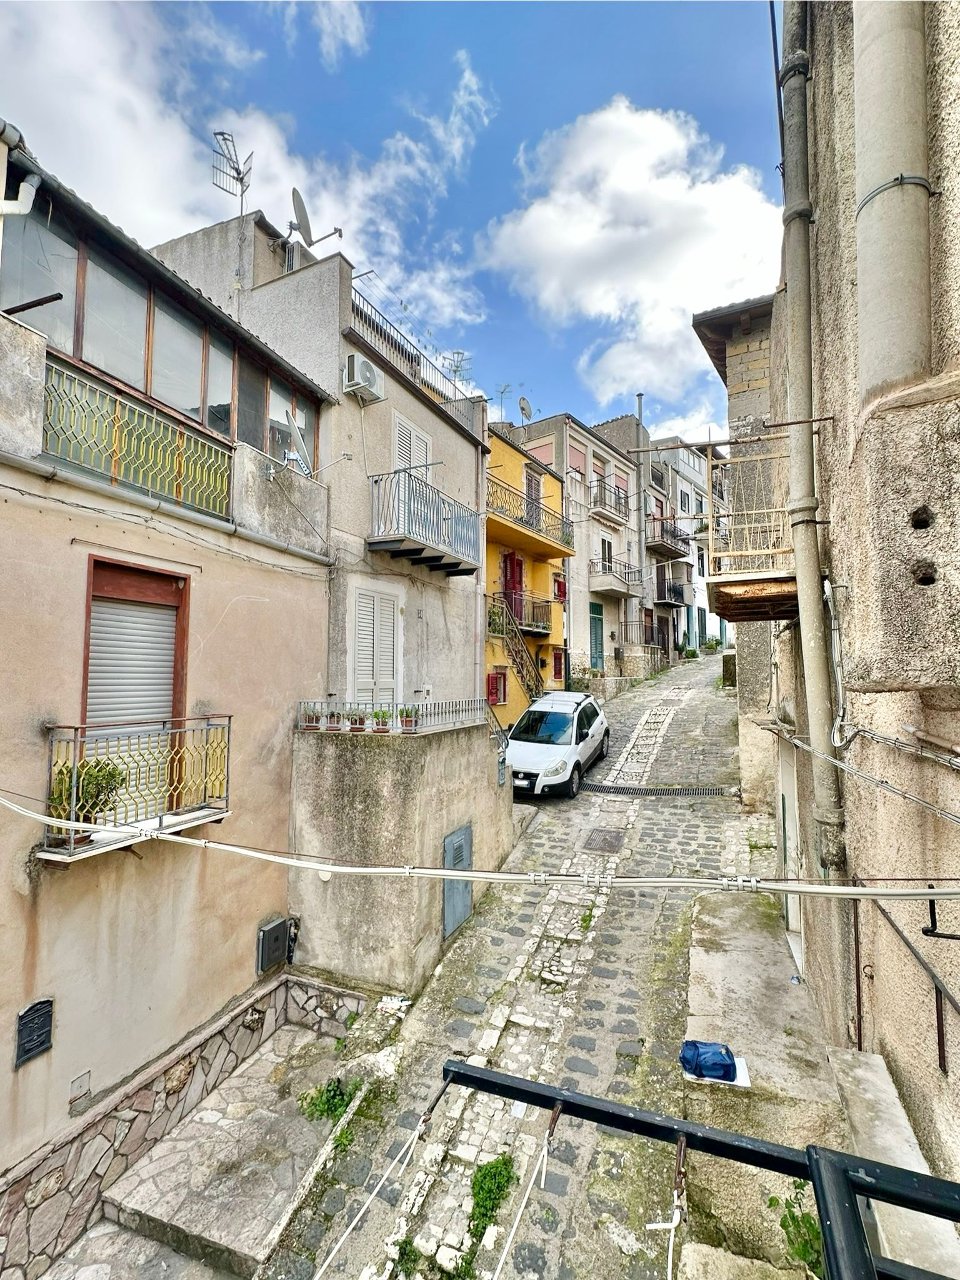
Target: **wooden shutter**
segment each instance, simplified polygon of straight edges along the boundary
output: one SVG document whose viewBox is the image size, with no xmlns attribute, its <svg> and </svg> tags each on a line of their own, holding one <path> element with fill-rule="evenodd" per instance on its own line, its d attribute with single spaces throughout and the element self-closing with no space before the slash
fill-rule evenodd
<svg viewBox="0 0 960 1280">
<path fill-rule="evenodd" d="M 564 653 L 563 649 L 556 648 L 553 653 L 553 677 L 555 681 L 564 681 Z"/>
<path fill-rule="evenodd" d="M 487 675 L 487 700 L 489 704 L 494 705 L 499 702 L 499 675 L 494 672 Z"/>
<path fill-rule="evenodd" d="M 397 608 L 395 598 L 359 590 L 356 600 L 355 696 L 357 701 L 365 704 L 390 703 L 396 701 L 397 683 L 396 676 Z"/>
<path fill-rule="evenodd" d="M 94 597 L 91 602 L 86 709 L 86 719 L 89 724 L 124 722 L 152 723 L 172 718 L 174 707 L 174 678 L 177 608 L 173 606 Z"/>
</svg>

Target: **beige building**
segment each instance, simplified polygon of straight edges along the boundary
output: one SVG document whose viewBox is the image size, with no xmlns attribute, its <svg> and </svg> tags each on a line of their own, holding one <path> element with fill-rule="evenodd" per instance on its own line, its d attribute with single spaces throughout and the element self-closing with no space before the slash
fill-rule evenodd
<svg viewBox="0 0 960 1280">
<path fill-rule="evenodd" d="M 784 277 L 773 295 L 697 316 L 694 324 L 729 391 L 732 447 L 728 476 L 731 516 L 712 538 L 708 587 L 716 612 L 737 623 L 744 794 L 776 813 L 783 869 L 817 881 L 923 885 L 955 879 L 960 808 L 956 719 L 960 706 L 958 423 L 960 419 L 960 182 L 956 162 L 960 109 L 956 68 L 960 15 L 954 4 L 786 4 L 782 83 L 785 141 Z M 956 906 L 942 903 L 934 926 L 926 902 L 795 901 L 787 896 L 788 924 L 832 1043 L 882 1054 L 932 1167 L 951 1179 L 960 1176 L 960 1115 L 956 1060 L 960 950 L 944 934 L 960 933 Z"/>
<path fill-rule="evenodd" d="M 286 1020 L 328 1029 L 360 1008 L 369 989 L 416 990 L 473 904 L 469 882 L 379 881 L 362 892 L 242 851 L 282 851 L 343 861 L 493 867 L 512 839 L 511 803 L 480 691 L 482 409 L 396 374 L 393 337 L 351 292 L 349 267 L 338 255 L 314 271 L 329 296 L 321 356 L 295 345 L 322 328 L 290 321 L 279 352 L 118 230 L 38 164 L 12 125 L 0 127 L 0 461 L 3 649 L 0 787 L 3 798 L 80 828 L 49 826 L 6 810 L 0 825 L 0 960 L 4 973 L 0 1015 L 0 1272 L 38 1277 L 99 1212 L 102 1193 Z M 362 408 L 347 371 L 379 393 Z M 234 852 L 178 840 L 234 845 Z"/>
</svg>

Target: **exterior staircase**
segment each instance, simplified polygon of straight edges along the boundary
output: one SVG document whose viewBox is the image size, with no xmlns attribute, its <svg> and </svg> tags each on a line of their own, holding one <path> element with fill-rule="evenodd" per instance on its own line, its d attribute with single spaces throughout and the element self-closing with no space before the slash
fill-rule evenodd
<svg viewBox="0 0 960 1280">
<path fill-rule="evenodd" d="M 506 600 L 493 597 L 487 597 L 487 630 L 488 636 L 501 642 L 524 691 L 531 702 L 541 696 L 544 688 L 543 681 L 536 664 L 530 654 L 523 636 Z"/>
</svg>

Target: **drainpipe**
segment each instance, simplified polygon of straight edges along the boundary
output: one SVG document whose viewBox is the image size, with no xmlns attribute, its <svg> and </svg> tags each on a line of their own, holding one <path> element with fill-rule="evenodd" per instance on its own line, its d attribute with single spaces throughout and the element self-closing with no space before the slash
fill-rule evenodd
<svg viewBox="0 0 960 1280">
<path fill-rule="evenodd" d="M 0 118 L 0 249 L 2 249 L 3 222 L 4 216 L 21 216 L 30 212 L 41 180 L 38 174 L 30 174 L 21 182 L 17 198 L 13 200 L 1 199 L 6 188 L 7 168 L 7 158 L 10 150 L 23 144 L 22 134 L 15 126 Z"/>
<path fill-rule="evenodd" d="M 780 72 L 784 118 L 784 249 L 787 305 L 788 415 L 795 423 L 790 428 L 788 505 L 793 541 L 807 716 L 811 747 L 821 755 L 812 755 L 816 855 L 822 868 L 840 870 L 845 866 L 842 806 L 838 774 L 830 759 L 835 753 L 831 738 L 833 716 L 816 511 L 813 426 L 808 420 L 813 417 L 810 258 L 809 227 L 812 215 L 809 187 L 807 123 L 807 5 L 801 0 L 788 0 L 784 5 L 784 61 Z"/>
<path fill-rule="evenodd" d="M 854 3 L 854 64 L 857 202 L 857 277 L 860 390 L 862 404 L 893 387 L 919 380 L 929 373 L 931 358 L 931 321 L 928 166 L 924 5 L 893 0 L 884 4 Z"/>
</svg>

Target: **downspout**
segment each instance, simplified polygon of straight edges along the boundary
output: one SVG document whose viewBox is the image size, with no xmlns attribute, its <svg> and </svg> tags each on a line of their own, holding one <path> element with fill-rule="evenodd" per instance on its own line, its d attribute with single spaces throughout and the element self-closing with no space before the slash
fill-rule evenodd
<svg viewBox="0 0 960 1280">
<path fill-rule="evenodd" d="M 788 414 L 795 424 L 789 427 L 789 511 L 793 541 L 807 716 L 812 760 L 816 854 L 822 868 L 838 870 L 845 868 L 842 804 L 838 773 L 830 761 L 835 752 L 831 736 L 833 716 L 818 535 L 813 425 L 809 420 L 813 417 L 810 254 L 809 228 L 812 215 L 809 185 L 807 121 L 807 82 L 810 64 L 806 48 L 808 8 L 804 0 L 786 0 L 784 7 L 784 59 L 780 74 L 784 120 L 784 252 L 787 302 Z"/>
<path fill-rule="evenodd" d="M 888 389 L 918 380 L 929 374 L 931 358 L 931 319 L 928 151 L 924 5 L 893 0 L 882 4 L 854 3 L 854 63 L 857 205 L 856 224 L 860 401 L 863 405 Z"/>
<path fill-rule="evenodd" d="M 41 179 L 38 174 L 28 174 L 20 184 L 17 198 L 13 200 L 2 199 L 6 189 L 7 167 L 7 158 L 10 150 L 23 144 L 22 134 L 15 126 L 0 118 L 0 250 L 2 250 L 3 220 L 5 216 L 22 216 L 28 214 L 32 209 L 37 189 L 40 185 Z"/>
</svg>

